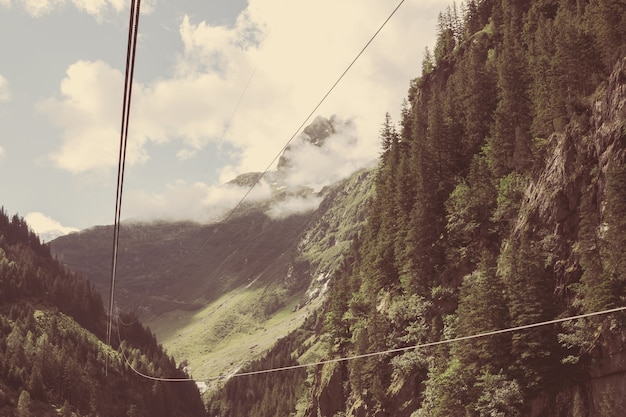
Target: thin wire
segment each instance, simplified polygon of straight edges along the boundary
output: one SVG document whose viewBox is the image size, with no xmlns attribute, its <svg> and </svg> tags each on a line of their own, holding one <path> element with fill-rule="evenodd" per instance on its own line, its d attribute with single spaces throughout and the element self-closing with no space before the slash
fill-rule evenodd
<svg viewBox="0 0 626 417">
<path fill-rule="evenodd" d="M 228 213 L 217 225 L 209 237 L 194 254 L 188 257 L 189 260 L 196 258 L 201 254 L 220 231 L 225 224 L 229 222 L 237 211 L 261 180 L 269 171 L 274 164 L 288 147 L 302 129 L 337 86 L 382 30 L 403 4 L 407 0 L 401 0 L 383 22 L 349 64 L 346 68 L 298 127 L 289 139 L 254 182 L 248 189 L 233 208 Z M 175 266 L 171 266 L 167 269 L 166 273 L 172 270 Z M 243 93 L 239 100 L 241 101 L 243 97 Z M 252 75 L 248 83 L 251 83 Z M 244 93 L 248 86 L 245 86 Z M 228 124 L 229 127 L 232 117 Z M 237 107 L 240 105 L 238 101 Z"/>
<path fill-rule="evenodd" d="M 129 31 L 127 49 L 124 89 L 120 138 L 120 147 L 118 159 L 118 168 L 113 242 L 109 302 L 109 315 L 107 329 L 107 344 L 111 346 L 111 337 L 113 314 L 118 251 L 119 245 L 119 236 L 124 178 L 126 154 L 128 137 L 128 128 L 130 117 L 130 113 L 132 90 L 132 82 L 134 74 L 134 66 L 136 54 L 137 37 L 141 0 L 132 0 L 130 10 Z M 108 361 L 105 360 L 105 374 L 108 375 Z"/>
<path fill-rule="evenodd" d="M 155 381 L 170 382 L 183 382 L 196 381 L 192 378 L 168 378 L 156 377 L 143 373 L 132 366 L 121 344 L 122 340 L 121 336 L 119 322 L 118 318 L 117 332 L 120 345 L 119 349 L 122 355 L 127 366 L 136 374 L 144 378 Z"/>
<path fill-rule="evenodd" d="M 134 21 L 135 0 L 132 0 L 130 8 L 129 35 L 128 33 L 126 62 L 122 112 L 120 132 L 120 139 L 118 161 L 118 167 L 116 189 L 116 200 L 114 222 L 116 224 L 119 208 L 119 194 L 122 162 L 125 144 L 124 139 L 124 129 L 126 117 L 126 113 L 128 85 L 129 65 L 131 55 L 132 35 L 132 28 Z M 107 344 L 110 345 L 113 304 L 113 295 L 115 275 L 113 271 L 115 271 L 116 258 L 117 236 L 118 229 L 114 226 L 113 244 L 112 251 L 110 287 L 109 300 L 109 318 L 107 330 Z"/>
<path fill-rule="evenodd" d="M 548 325 L 619 312 L 626 310 L 626 306 L 562 318 L 513 327 L 443 340 L 413 345 L 405 347 L 373 352 L 357 355 L 342 357 L 321 361 L 282 367 L 272 368 L 262 370 L 237 373 L 232 374 L 230 378 L 279 372 L 347 361 L 404 352 L 424 348 L 454 343 L 479 338 L 514 332 Z M 190 378 L 163 378 L 151 376 L 143 373 L 133 367 L 122 351 L 126 363 L 133 372 L 145 378 L 157 381 L 170 382 L 196 381 L 198 379 Z M 223 376 L 206 378 L 200 380 L 207 381 L 211 381 L 223 379 Z M 118 325 L 118 335 L 121 345 L 121 338 Z"/>
<path fill-rule="evenodd" d="M 285 144 L 258 177 L 241 198 L 235 206 L 228 214 L 218 225 L 213 232 L 193 257 L 198 256 L 207 246 L 226 223 L 232 218 L 234 214 L 248 197 L 253 190 L 260 182 L 274 164 L 289 146 L 296 136 L 304 127 L 311 118 L 345 76 L 390 20 L 396 13 L 406 0 L 401 0 L 380 26 L 358 53 L 334 83 L 319 101 Z"/>
</svg>

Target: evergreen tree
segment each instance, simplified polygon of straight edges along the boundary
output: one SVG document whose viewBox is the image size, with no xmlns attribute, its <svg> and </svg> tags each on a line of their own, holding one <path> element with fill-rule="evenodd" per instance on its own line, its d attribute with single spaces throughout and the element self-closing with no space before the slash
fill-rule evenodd
<svg viewBox="0 0 626 417">
<path fill-rule="evenodd" d="M 626 55 L 626 11 L 622 0 L 590 0 L 586 10 L 586 16 L 587 24 L 595 41 L 595 45 L 602 57 L 602 62 L 604 66 L 605 75 L 608 75 L 617 61 Z"/>
<path fill-rule="evenodd" d="M 507 300 L 504 285 L 496 273 L 495 262 L 490 254 L 484 251 L 482 260 L 477 270 L 464 278 L 460 291 L 459 305 L 456 312 L 457 316 L 456 329 L 458 336 L 466 336 L 506 328 L 508 324 Z M 471 370 L 475 375 L 479 375 L 479 370 L 497 372 L 507 365 L 509 352 L 510 335 L 496 335 L 467 341 L 453 346 L 451 352 L 453 356 L 459 359 L 464 368 Z"/>
<path fill-rule="evenodd" d="M 601 245 L 598 235 L 598 231 L 600 224 L 599 208 L 597 206 L 597 196 L 594 185 L 587 182 L 581 197 L 580 220 L 578 241 L 576 247 L 580 254 L 580 265 L 582 269 L 582 275 L 580 279 L 579 293 L 582 298 L 582 304 L 586 312 L 600 311 L 606 308 L 612 307 L 615 300 L 610 283 L 606 278 L 600 252 Z"/>
<path fill-rule="evenodd" d="M 18 417 L 30 417 L 31 415 L 30 406 L 31 408 L 31 398 L 29 392 L 23 389 L 20 394 L 17 407 Z"/>
<path fill-rule="evenodd" d="M 542 253 L 535 242 L 531 241 L 528 236 L 523 235 L 506 242 L 498 263 L 498 269 L 506 286 L 510 324 L 514 327 L 545 321 L 553 318 L 555 305 L 552 295 L 554 291 L 553 287 L 549 281 L 549 272 L 546 268 Z M 511 354 L 513 359 L 512 370 L 512 375 L 521 382 L 526 389 L 532 392 L 542 388 L 547 383 L 546 379 L 558 375 L 558 372 L 552 372 L 558 363 L 553 353 L 556 346 L 556 335 L 553 329 L 544 326 L 517 332 L 512 335 L 511 348 Z"/>
<path fill-rule="evenodd" d="M 503 37 L 500 49 L 498 53 L 498 79 L 497 83 L 498 93 L 498 101 L 490 140 L 491 164 L 495 177 L 501 177 L 515 170 L 522 171 L 529 168 L 531 161 L 529 130 L 532 120 L 529 100 L 527 91 L 529 83 L 524 50 L 518 35 L 522 32 L 522 22 L 523 14 L 527 7 L 527 1 L 505 2 L 503 28 Z"/>
</svg>

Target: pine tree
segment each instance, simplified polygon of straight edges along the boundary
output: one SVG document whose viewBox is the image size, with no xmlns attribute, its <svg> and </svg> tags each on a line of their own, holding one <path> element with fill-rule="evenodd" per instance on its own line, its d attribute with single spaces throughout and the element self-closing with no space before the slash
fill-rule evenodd
<svg viewBox="0 0 626 417">
<path fill-rule="evenodd" d="M 489 38 L 483 36 L 473 41 L 469 49 L 468 53 L 463 62 L 462 80 L 463 89 L 460 95 L 462 111 L 458 113 L 464 115 L 463 120 L 466 132 L 461 139 L 463 146 L 462 153 L 468 161 L 481 150 L 489 134 L 489 129 L 493 122 L 493 115 L 496 108 L 497 88 L 496 82 L 497 78 L 494 62 L 488 58 L 491 42 Z"/>
<path fill-rule="evenodd" d="M 590 0 L 586 12 L 586 16 L 587 24 L 594 38 L 596 47 L 602 56 L 602 62 L 604 67 L 605 75 L 609 74 L 617 60 L 626 55 L 626 20 L 626 10 L 622 0 Z"/>
<path fill-rule="evenodd" d="M 522 31 L 522 18 L 527 2 L 520 1 L 512 2 L 505 1 L 503 28 L 503 37 L 500 50 L 498 52 L 498 101 L 491 136 L 490 144 L 493 172 L 496 177 L 501 177 L 515 170 L 522 171 L 529 168 L 532 158 L 530 148 L 529 130 L 532 121 L 529 98 L 527 90 L 529 83 L 525 55 L 519 36 Z"/>
</svg>

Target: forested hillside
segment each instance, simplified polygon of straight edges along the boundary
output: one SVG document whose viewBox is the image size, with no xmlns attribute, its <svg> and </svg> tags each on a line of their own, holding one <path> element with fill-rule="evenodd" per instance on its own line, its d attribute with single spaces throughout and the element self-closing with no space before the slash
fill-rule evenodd
<svg viewBox="0 0 626 417">
<path fill-rule="evenodd" d="M 142 372 L 161 377 L 182 378 L 186 376 L 156 342 L 155 336 L 132 317 L 122 314 L 119 321 L 129 325 L 114 326 L 113 346 L 109 347 L 101 339 L 105 335 L 106 317 L 101 298 L 87 281 L 66 269 L 51 257 L 48 246 L 41 243 L 22 218 L 16 215 L 11 218 L 1 209 L 0 214 L 0 416 L 87 416 L 91 417 L 148 416 L 205 416 L 205 410 L 194 382 L 163 383 L 147 380 L 138 376 L 129 368 L 128 364 Z"/>
<path fill-rule="evenodd" d="M 376 178 L 376 194 L 368 209 L 366 229 L 331 281 L 327 302 L 317 324 L 301 330 L 322 345 L 325 359 L 355 356 L 608 309 L 626 305 L 626 30 L 626 6 L 622 0 L 473 0 L 461 7 L 452 5 L 440 15 L 436 48 L 426 54 L 420 76 L 411 82 L 398 127 L 387 115 L 381 130 L 382 152 Z M 290 371 L 290 376 L 249 376 L 249 383 L 233 378 L 208 405 L 217 416 L 236 416 L 245 404 L 257 416 L 286 415 L 311 416 L 432 416 L 626 416 L 626 324 L 623 312 L 399 353 L 379 355 L 308 368 L 308 373 Z M 306 347 L 272 351 L 265 364 L 266 368 L 306 360 Z M 279 415 L 270 404 L 286 385 L 299 391 L 284 397 L 291 407 Z M 246 397 L 232 387 L 255 386 Z M 293 333 L 288 340 L 299 340 L 301 333 Z"/>
</svg>

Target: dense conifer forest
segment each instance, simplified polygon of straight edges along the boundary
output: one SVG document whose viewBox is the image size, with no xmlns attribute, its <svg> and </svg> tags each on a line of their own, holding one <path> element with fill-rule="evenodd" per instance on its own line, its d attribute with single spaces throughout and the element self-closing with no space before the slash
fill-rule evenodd
<svg viewBox="0 0 626 417">
<path fill-rule="evenodd" d="M 114 325 L 113 347 L 109 347 L 103 341 L 106 325 L 106 316 L 101 299 L 88 281 L 66 269 L 51 256 L 48 246 L 41 243 L 22 218 L 17 215 L 9 217 L 3 208 L 0 212 L 0 415 L 4 417 L 51 416 L 128 417 L 151 416 L 205 416 L 204 408 L 197 389 L 193 382 L 164 383 L 147 380 L 136 375 L 129 367 L 127 362 L 139 371 L 160 377 L 179 378 L 187 377 L 157 343 L 154 335 L 129 315 L 121 314 L 119 322 L 129 324 L 120 326 L 118 339 L 117 325 Z"/>
<path fill-rule="evenodd" d="M 376 352 L 603 310 L 626 305 L 626 106 L 626 6 L 622 0 L 474 0 L 450 6 L 440 15 L 435 50 L 426 52 L 420 76 L 412 81 L 397 125 L 387 114 L 380 132 L 382 150 L 376 176 L 376 192 L 369 205 L 366 228 L 332 282 L 324 310 L 310 327 L 320 341 L 325 359 Z M 626 348 L 625 315 L 620 313 L 455 343 L 313 367 L 298 376 L 250 376 L 250 382 L 233 379 L 208 403 L 213 415 L 236 416 L 243 405 L 256 416 L 411 416 L 415 417 L 492 416 L 612 416 L 625 415 L 626 369 L 618 366 Z M 263 368 L 292 361 L 302 353 L 295 348 L 271 351 Z M 282 398 L 281 412 L 277 414 L 270 398 Z M 291 387 L 290 395 L 281 397 L 282 387 Z M 233 389 L 253 384 L 254 390 Z M 288 338 L 295 341 L 302 335 L 295 333 Z"/>
</svg>

